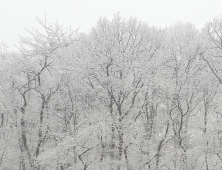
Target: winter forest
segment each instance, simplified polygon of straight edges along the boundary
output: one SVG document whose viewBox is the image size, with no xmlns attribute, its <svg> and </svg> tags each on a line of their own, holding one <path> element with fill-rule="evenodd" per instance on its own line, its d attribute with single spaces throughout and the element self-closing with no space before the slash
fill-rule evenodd
<svg viewBox="0 0 222 170">
<path fill-rule="evenodd" d="M 2 43 L 0 50 L 0 169 L 5 170 L 218 170 L 222 168 L 222 42 L 222 17 L 217 17 L 206 24 L 201 31 L 197 29 L 190 23 L 177 23 L 164 29 L 151 26 L 134 18 L 122 18 L 118 13 L 110 20 L 102 16 L 89 33 L 82 33 L 70 28 L 66 28 L 57 23 L 49 23 L 45 20 L 36 19 L 42 29 L 26 30 L 30 33 L 28 37 L 20 36 L 19 52 L 9 52 Z"/>
</svg>

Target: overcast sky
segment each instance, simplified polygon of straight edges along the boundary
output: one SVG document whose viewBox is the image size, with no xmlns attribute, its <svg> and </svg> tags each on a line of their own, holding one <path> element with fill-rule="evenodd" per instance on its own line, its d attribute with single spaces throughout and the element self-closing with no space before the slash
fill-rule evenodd
<svg viewBox="0 0 222 170">
<path fill-rule="evenodd" d="M 39 26 L 35 18 L 38 17 L 44 20 L 44 10 L 46 13 L 48 22 L 52 23 L 56 21 L 62 23 L 66 26 L 72 26 L 74 29 L 79 27 L 80 31 L 88 32 L 93 25 L 94 27 L 100 16 L 105 16 L 110 19 L 114 16 L 112 15 L 120 12 L 120 16 L 127 18 L 132 16 L 137 18 L 139 20 L 147 22 L 151 25 L 162 27 L 169 26 L 177 21 L 188 22 L 192 22 L 200 30 L 206 22 L 222 14 L 222 0 L 1 0 L 0 5 L 0 19 L 1 23 L 0 32 L 0 42 L 5 41 L 11 49 L 14 49 L 13 44 L 18 44 L 19 39 L 18 35 L 27 36 L 27 32 L 23 28 L 31 29 Z"/>
</svg>

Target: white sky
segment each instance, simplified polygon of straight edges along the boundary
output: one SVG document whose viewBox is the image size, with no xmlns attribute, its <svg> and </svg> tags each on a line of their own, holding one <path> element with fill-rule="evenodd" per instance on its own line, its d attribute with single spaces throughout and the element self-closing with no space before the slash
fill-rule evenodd
<svg viewBox="0 0 222 170">
<path fill-rule="evenodd" d="M 112 15 L 120 12 L 120 16 L 127 18 L 132 16 L 142 21 L 147 22 L 151 25 L 162 27 L 169 26 L 177 21 L 188 22 L 192 22 L 200 30 L 206 22 L 213 19 L 214 17 L 222 14 L 222 0 L 0 0 L 0 19 L 1 23 L 0 28 L 0 42 L 5 41 L 11 50 L 16 48 L 12 44 L 18 44 L 18 34 L 24 36 L 28 35 L 24 28 L 30 29 L 38 27 L 38 24 L 35 18 L 44 19 L 44 10 L 46 13 L 48 22 L 52 23 L 56 21 L 66 26 L 70 26 L 74 29 L 80 26 L 80 31 L 88 32 L 91 27 L 95 25 L 100 16 L 105 16 L 110 19 L 114 16 Z"/>
</svg>

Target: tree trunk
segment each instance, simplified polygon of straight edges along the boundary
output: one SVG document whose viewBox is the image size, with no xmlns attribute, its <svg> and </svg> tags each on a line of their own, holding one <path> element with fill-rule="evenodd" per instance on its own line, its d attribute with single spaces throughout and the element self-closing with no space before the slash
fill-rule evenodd
<svg viewBox="0 0 222 170">
<path fill-rule="evenodd" d="M 127 151 L 127 146 L 124 150 L 124 154 L 126 163 L 127 170 L 131 170 L 131 169 L 128 158 Z"/>
<path fill-rule="evenodd" d="M 27 105 L 26 106 L 26 101 L 23 107 L 21 107 L 22 117 L 20 121 L 21 129 L 21 150 L 23 157 L 22 159 L 24 159 L 25 150 L 27 153 L 29 162 L 32 167 L 32 161 L 31 154 L 30 154 L 27 142 L 26 131 L 24 117 L 25 119 L 24 115 L 25 117 L 25 109 Z M 21 165 L 24 167 L 26 166 Z M 24 160 L 23 161 L 24 163 Z"/>
<path fill-rule="evenodd" d="M 208 113 L 209 101 L 205 100 L 204 101 L 204 110 L 205 108 L 204 115 L 204 136 L 206 140 L 206 147 L 208 151 L 208 143 L 207 134 L 207 130 L 208 116 L 207 118 Z M 205 156 L 206 170 L 209 170 L 208 161 L 208 154 L 206 151 Z"/>
<path fill-rule="evenodd" d="M 183 152 L 182 150 L 181 159 L 180 166 L 180 170 L 187 170 L 187 157 L 186 150 L 184 150 Z"/>
<path fill-rule="evenodd" d="M 119 119 L 119 123 L 120 123 L 118 130 L 118 135 L 119 139 L 118 146 L 118 159 L 119 163 L 118 164 L 117 170 L 120 170 L 121 160 L 122 160 L 123 146 L 123 136 L 122 127 L 121 123 L 122 123 L 121 119 Z"/>
<path fill-rule="evenodd" d="M 42 98 L 43 96 L 42 101 L 43 99 L 40 113 L 40 118 L 39 122 L 40 120 L 40 125 L 39 129 L 38 138 L 39 138 L 35 154 L 37 158 L 38 156 L 40 151 L 40 147 L 41 147 L 43 141 L 42 128 L 43 120 L 43 116 L 45 105 L 45 99 L 43 95 Z"/>
</svg>

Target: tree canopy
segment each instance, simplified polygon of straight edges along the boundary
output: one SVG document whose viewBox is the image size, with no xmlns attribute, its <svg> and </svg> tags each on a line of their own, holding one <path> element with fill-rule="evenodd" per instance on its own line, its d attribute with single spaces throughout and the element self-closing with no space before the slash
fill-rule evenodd
<svg viewBox="0 0 222 170">
<path fill-rule="evenodd" d="M 58 24 L 51 24 L 46 21 L 37 20 L 42 27 L 44 31 L 32 30 L 29 37 L 20 37 L 20 52 L 14 53 L 6 50 L 4 43 L 0 44 L 0 158 L 0 169 L 39 170 L 57 170 L 74 169 L 93 170 L 97 169 L 108 170 L 162 170 L 173 169 L 177 170 L 222 169 L 222 132 L 221 128 L 222 122 L 221 94 L 222 74 L 221 66 L 222 48 L 222 18 L 217 17 L 206 25 L 200 32 L 190 23 L 182 23 L 178 22 L 168 28 L 162 29 L 150 26 L 133 18 L 126 19 L 117 14 L 110 20 L 101 17 L 88 34 L 66 28 Z"/>
</svg>

